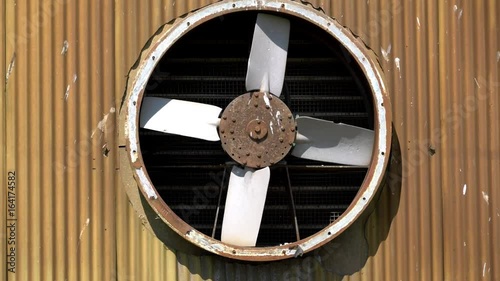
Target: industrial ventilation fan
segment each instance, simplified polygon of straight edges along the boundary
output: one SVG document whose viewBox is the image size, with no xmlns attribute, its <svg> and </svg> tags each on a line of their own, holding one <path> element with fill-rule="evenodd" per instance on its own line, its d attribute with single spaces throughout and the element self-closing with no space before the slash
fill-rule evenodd
<svg viewBox="0 0 500 281">
<path fill-rule="evenodd" d="M 131 70 L 120 114 L 122 170 L 133 203 L 140 213 L 147 204 L 162 222 L 192 244 L 219 255 L 246 260 L 269 260 L 293 257 L 319 247 L 340 234 L 360 216 L 376 193 L 385 171 L 390 144 L 390 115 L 384 82 L 377 62 L 369 49 L 346 29 L 320 11 L 307 4 L 285 1 L 222 1 L 196 11 L 161 27 L 146 45 L 137 63 Z"/>
</svg>

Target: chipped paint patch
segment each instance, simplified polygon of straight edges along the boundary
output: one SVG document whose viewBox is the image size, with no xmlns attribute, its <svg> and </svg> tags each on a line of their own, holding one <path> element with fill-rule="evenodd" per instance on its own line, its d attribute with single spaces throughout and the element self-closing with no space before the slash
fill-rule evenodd
<svg viewBox="0 0 500 281">
<path fill-rule="evenodd" d="M 421 26 L 420 22 L 419 17 L 416 17 L 417 25 L 417 29 L 420 30 L 420 26 Z"/>
<path fill-rule="evenodd" d="M 392 47 L 392 46 L 390 43 L 386 49 L 385 49 L 381 47 L 381 51 L 382 55 L 387 62 L 389 62 L 389 55 L 391 51 Z"/>
<path fill-rule="evenodd" d="M 81 231 L 80 230 L 78 245 L 79 245 L 83 235 L 85 231 L 89 225 L 90 221 L 90 218 L 87 218 L 86 222 L 85 222 Z"/>
<path fill-rule="evenodd" d="M 64 96 L 65 101 L 67 101 L 69 96 L 71 85 L 69 84 L 68 83 Z M 77 80 L 77 76 L 75 73 L 73 76 L 73 81 L 72 79 L 73 85 Z"/>
<path fill-rule="evenodd" d="M 463 186 L 463 190 L 462 191 L 463 195 L 466 195 L 467 189 L 467 184 L 464 184 Z"/>
<path fill-rule="evenodd" d="M 9 64 L 5 78 L 5 85 L 7 85 L 8 81 L 13 70 L 15 65 L 16 57 L 16 53 L 14 53 Z"/>
<path fill-rule="evenodd" d="M 458 8 L 458 6 L 456 5 L 454 5 L 453 9 L 455 13 L 458 13 L 458 19 L 460 19 L 461 18 L 463 14 L 463 10 Z"/>
<path fill-rule="evenodd" d="M 483 266 L 482 276 L 485 277 L 486 271 L 486 263 L 484 263 Z"/>
<path fill-rule="evenodd" d="M 483 191 L 482 190 L 482 194 L 483 198 L 488 205 L 489 205 L 489 198 L 488 194 Z"/>
<path fill-rule="evenodd" d="M 270 108 L 271 108 L 270 101 L 267 93 L 266 92 L 263 96 L 264 101 L 267 107 Z"/>
<path fill-rule="evenodd" d="M 64 96 L 64 98 L 67 102 L 69 95 L 70 89 L 70 85 L 68 83 Z"/>
<path fill-rule="evenodd" d="M 479 83 L 478 82 L 477 78 L 474 77 L 474 80 L 478 88 L 481 88 Z"/>
<path fill-rule="evenodd" d="M 102 120 L 99 121 L 97 125 L 96 130 L 95 128 L 91 135 L 91 138 L 93 138 L 93 137 L 98 130 L 104 133 L 106 128 L 106 124 L 110 114 L 114 114 L 116 110 L 114 107 L 111 107 L 109 113 L 105 114 Z"/>
<path fill-rule="evenodd" d="M 399 56 L 398 58 L 397 56 L 394 60 L 397 70 L 398 68 L 399 74 L 399 78 L 402 78 L 401 75 L 400 59 Z"/>
<path fill-rule="evenodd" d="M 69 44 L 67 40 L 64 40 L 63 45 L 61 52 L 61 55 L 66 55 L 67 52 L 69 47 Z"/>
</svg>

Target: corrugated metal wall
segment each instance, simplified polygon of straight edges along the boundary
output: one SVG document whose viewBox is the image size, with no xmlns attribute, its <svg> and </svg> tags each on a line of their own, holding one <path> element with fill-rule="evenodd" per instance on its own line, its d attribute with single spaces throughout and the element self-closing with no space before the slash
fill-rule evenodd
<svg viewBox="0 0 500 281">
<path fill-rule="evenodd" d="M 311 1 L 353 31 L 378 53 L 389 83 L 395 125 L 403 153 L 403 181 L 400 200 L 394 219 L 385 233 L 379 219 L 392 210 L 380 210 L 369 220 L 367 233 L 369 241 L 383 240 L 380 244 L 371 242 L 370 256 L 364 268 L 353 276 L 343 278 L 327 272 L 312 258 L 293 260 L 256 266 L 207 257 L 196 257 L 171 251 L 144 229 L 128 201 L 120 181 L 116 140 L 118 106 L 124 90 L 127 74 L 148 38 L 162 24 L 193 9 L 206 5 L 211 1 L 131 1 L 7 0 L 0 3 L 2 43 L 0 47 L 0 84 L 5 86 L 0 101 L 0 143 L 2 148 L 0 164 L 2 186 L 7 186 L 7 171 L 16 171 L 16 274 L 7 274 L 8 265 L 0 267 L 0 274 L 14 280 L 194 280 L 209 278 L 227 280 L 277 280 L 291 277 L 306 280 L 500 280 L 500 178 L 500 99 L 500 32 L 499 27 L 500 4 L 494 0 L 472 1 L 413 1 L 391 0 L 345 1 Z M 7 250 L 10 231 L 1 231 L 0 247 Z M 0 219 L 7 222 L 7 208 L 1 208 Z M 2 188 L 0 199 L 7 203 L 7 189 Z M 0 262 L 7 265 L 6 256 L 2 255 Z"/>
</svg>

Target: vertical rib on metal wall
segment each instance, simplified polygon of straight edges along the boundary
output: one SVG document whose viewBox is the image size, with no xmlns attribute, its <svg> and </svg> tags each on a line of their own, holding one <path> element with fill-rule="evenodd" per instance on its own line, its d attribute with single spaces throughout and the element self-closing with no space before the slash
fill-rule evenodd
<svg viewBox="0 0 500 281">
<path fill-rule="evenodd" d="M 9 66 L 6 62 L 6 27 L 7 23 L 6 12 L 6 2 L 3 0 L 0 4 L 0 14 L 2 18 L 0 21 L 0 72 L 0 82 L 1 88 L 0 95 L 0 121 L 0 145 L 0 181 L 3 185 L 7 181 L 5 164 L 6 156 L 6 122 L 4 121 L 6 118 L 6 100 L 5 95 L 7 86 L 6 82 L 7 74 Z M 0 232 L 0 249 L 6 253 L 7 245 L 7 231 L 3 228 Z M 0 210 L 0 221 L 5 222 L 7 217 L 6 214 L 7 208 L 3 206 Z M 0 202 L 6 202 L 7 198 L 7 193 L 3 188 L 0 192 Z M 5 279 L 7 266 L 2 266 L 0 269 L 0 277 Z M 6 265 L 7 260 L 5 255 L 1 255 L 0 260 L 0 264 Z"/>
</svg>

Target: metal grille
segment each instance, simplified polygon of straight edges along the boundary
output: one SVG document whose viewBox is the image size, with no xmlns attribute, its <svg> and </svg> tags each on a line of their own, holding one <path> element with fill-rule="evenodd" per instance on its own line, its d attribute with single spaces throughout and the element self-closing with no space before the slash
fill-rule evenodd
<svg viewBox="0 0 500 281">
<path fill-rule="evenodd" d="M 146 95 L 193 101 L 214 105 L 224 108 L 235 98 L 245 92 L 245 77 L 256 14 L 252 12 L 243 12 L 214 19 L 194 29 L 175 44 L 160 61 L 148 84 Z M 303 116 L 311 116 L 373 129 L 372 106 L 366 81 L 357 66 L 349 64 L 341 45 L 321 30 L 304 21 L 291 18 L 291 31 L 284 89 L 280 97 L 294 113 Z M 222 222 L 228 179 L 232 163 L 221 147 L 220 142 L 211 142 L 159 133 L 140 129 L 140 140 L 143 157 L 150 177 L 163 199 L 177 215 L 199 231 L 219 239 Z M 271 178 L 257 246 L 277 245 L 297 240 L 294 224 L 290 188 L 294 200 L 300 237 L 304 238 L 322 229 L 342 214 L 353 200 L 367 172 L 365 168 L 331 165 L 287 156 L 281 163 L 271 167 Z M 215 221 L 217 208 L 221 209 L 216 223 Z"/>
</svg>

